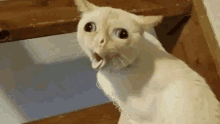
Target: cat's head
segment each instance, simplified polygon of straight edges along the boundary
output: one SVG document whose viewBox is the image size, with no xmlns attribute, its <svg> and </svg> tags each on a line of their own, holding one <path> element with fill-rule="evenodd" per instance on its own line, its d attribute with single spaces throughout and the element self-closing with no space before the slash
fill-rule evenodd
<svg viewBox="0 0 220 124">
<path fill-rule="evenodd" d="M 162 16 L 138 16 L 127 12 L 120 9 L 116 9 L 109 7 L 100 7 L 93 5 L 95 4 L 90 3 L 86 0 L 75 0 L 76 6 L 77 4 L 78 11 L 82 12 L 81 20 L 79 22 L 77 32 L 77 39 L 80 45 L 89 57 L 92 62 L 92 67 L 95 69 L 113 69 L 118 68 L 118 69 L 129 66 L 138 57 L 138 53 L 142 46 L 140 42 L 143 38 L 143 34 L 146 29 L 152 28 L 162 20 Z"/>
</svg>

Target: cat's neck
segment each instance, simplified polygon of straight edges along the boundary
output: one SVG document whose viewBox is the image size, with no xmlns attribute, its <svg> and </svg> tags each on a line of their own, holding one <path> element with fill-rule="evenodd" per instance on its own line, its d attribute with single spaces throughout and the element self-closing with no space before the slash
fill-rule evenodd
<svg viewBox="0 0 220 124">
<path fill-rule="evenodd" d="M 154 45 L 149 43 L 148 41 L 145 41 L 141 43 L 141 45 L 140 50 L 136 59 L 129 68 L 125 68 L 118 70 L 114 71 L 100 70 L 98 74 L 98 78 L 99 82 L 102 87 L 103 90 L 108 94 L 113 94 L 114 97 L 120 101 L 124 101 L 125 102 L 128 97 L 129 94 L 134 94 L 132 95 L 138 94 L 142 94 L 143 88 L 147 85 L 151 87 L 148 89 L 155 89 L 156 86 L 159 91 L 161 89 L 157 87 L 159 86 L 151 85 L 150 84 L 151 80 L 155 78 L 153 78 L 156 68 L 157 62 L 158 61 L 162 60 L 160 59 L 169 60 L 169 53 L 165 52 L 166 51 L 161 50 Z"/>
<path fill-rule="evenodd" d="M 101 70 L 98 72 L 98 76 L 97 76 L 100 84 L 105 92 L 114 96 L 114 98 L 119 99 L 119 101 L 121 101 L 125 102 L 129 95 L 130 94 L 135 95 L 148 94 L 145 92 L 159 92 L 161 91 L 168 85 L 169 81 L 165 82 L 161 81 L 161 77 L 163 81 L 166 77 L 167 76 L 163 76 L 160 74 L 169 70 L 170 66 L 173 66 L 176 62 L 180 62 L 180 60 L 174 57 L 168 53 L 166 51 L 162 50 L 155 45 L 146 41 L 144 41 L 139 43 L 142 44 L 139 46 L 140 50 L 136 59 L 129 68 L 124 68 L 119 70 L 113 71 Z M 175 72 L 174 72 L 170 72 L 168 73 L 175 74 Z M 144 90 L 143 89 L 143 88 L 148 88 Z M 178 68 L 173 67 L 176 69 Z M 182 64 L 184 63 L 179 63 Z M 124 103 L 119 103 L 122 104 Z"/>
</svg>

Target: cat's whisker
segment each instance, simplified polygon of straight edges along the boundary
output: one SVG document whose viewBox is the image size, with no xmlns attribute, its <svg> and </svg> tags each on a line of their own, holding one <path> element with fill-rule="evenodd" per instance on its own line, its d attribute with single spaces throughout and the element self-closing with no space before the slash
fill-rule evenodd
<svg viewBox="0 0 220 124">
<path fill-rule="evenodd" d="M 113 64 L 113 66 L 117 66 L 111 70 L 117 70 L 118 69 L 119 71 L 117 64 L 118 64 L 115 58 L 111 52 L 110 58 L 111 57 Z"/>
<path fill-rule="evenodd" d="M 68 47 L 80 46 L 79 44 L 73 44 L 75 45 L 71 45 Z"/>
<path fill-rule="evenodd" d="M 126 65 L 123 61 L 123 59 L 122 61 L 120 57 L 119 59 L 124 66 L 126 66 Z"/>
<path fill-rule="evenodd" d="M 113 67 L 115 64 L 115 60 L 114 62 L 113 56 L 110 55 L 110 57 L 113 63 Z"/>
<path fill-rule="evenodd" d="M 79 42 L 72 42 L 72 44 L 79 44 Z"/>
<path fill-rule="evenodd" d="M 113 65 L 116 66 L 116 62 L 112 57 Z"/>
<path fill-rule="evenodd" d="M 82 49 L 79 54 L 80 54 L 84 51 Z"/>
<path fill-rule="evenodd" d="M 77 59 L 79 57 L 82 52 L 84 52 L 82 49 L 80 52 L 76 57 Z"/>
<path fill-rule="evenodd" d="M 116 69 L 119 70 L 120 68 L 118 63 L 116 59 L 116 57 L 114 57 L 114 58 L 116 62 Z"/>
<path fill-rule="evenodd" d="M 140 48 L 136 46 L 128 45 L 129 46 L 132 48 L 140 49 Z"/>
<path fill-rule="evenodd" d="M 121 54 L 120 55 L 124 58 L 130 63 L 131 63 L 127 57 L 125 55 Z"/>
</svg>

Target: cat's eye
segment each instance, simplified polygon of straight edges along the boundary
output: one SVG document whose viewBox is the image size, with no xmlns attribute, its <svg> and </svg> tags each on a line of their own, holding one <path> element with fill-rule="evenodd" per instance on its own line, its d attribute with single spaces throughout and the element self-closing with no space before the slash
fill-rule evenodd
<svg viewBox="0 0 220 124">
<path fill-rule="evenodd" d="M 96 29 L 96 27 L 95 23 L 91 22 L 89 22 L 85 25 L 84 30 L 87 32 L 94 32 Z"/>
<path fill-rule="evenodd" d="M 117 29 L 116 32 L 115 32 L 117 37 L 121 39 L 125 39 L 128 38 L 128 34 L 127 30 L 123 29 Z"/>
</svg>

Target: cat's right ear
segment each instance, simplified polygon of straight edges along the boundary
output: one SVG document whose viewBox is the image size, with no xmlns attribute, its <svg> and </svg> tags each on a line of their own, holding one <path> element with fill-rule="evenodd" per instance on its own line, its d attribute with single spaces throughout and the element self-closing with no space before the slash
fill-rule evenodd
<svg viewBox="0 0 220 124">
<path fill-rule="evenodd" d="M 163 18 L 163 16 L 135 16 L 134 19 L 145 28 L 149 28 L 154 27 L 160 23 L 161 23 L 161 22 Z"/>
<path fill-rule="evenodd" d="M 74 0 L 78 10 L 79 11 L 85 13 L 83 12 L 88 12 L 96 9 L 100 7 L 95 6 L 94 4 L 90 3 L 86 0 Z"/>
</svg>

